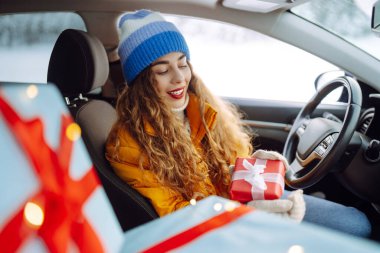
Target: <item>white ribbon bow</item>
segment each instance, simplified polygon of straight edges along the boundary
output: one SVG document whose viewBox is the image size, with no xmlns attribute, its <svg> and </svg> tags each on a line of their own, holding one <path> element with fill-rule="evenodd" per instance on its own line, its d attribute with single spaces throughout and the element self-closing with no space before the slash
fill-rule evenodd
<svg viewBox="0 0 380 253">
<path fill-rule="evenodd" d="M 243 179 L 259 189 L 264 191 L 268 188 L 262 175 L 263 172 L 264 174 L 264 170 L 266 167 L 265 163 L 261 163 L 259 159 L 257 159 L 254 165 L 253 165 L 245 159 L 244 159 L 242 164 L 245 169 L 248 169 L 246 170 L 242 170 L 236 171 L 233 175 L 233 180 L 238 180 Z"/>
<path fill-rule="evenodd" d="M 265 195 L 264 193 L 267 189 L 267 183 L 270 182 L 274 183 L 279 184 L 283 192 L 284 186 L 284 177 L 279 173 L 270 173 L 263 171 L 266 167 L 267 160 L 259 159 L 256 158 L 255 163 L 252 165 L 247 159 L 243 159 L 242 165 L 247 170 L 238 170 L 233 172 L 232 180 L 244 180 L 252 185 L 251 190 L 252 199 L 255 200 L 261 199 L 265 199 Z"/>
</svg>

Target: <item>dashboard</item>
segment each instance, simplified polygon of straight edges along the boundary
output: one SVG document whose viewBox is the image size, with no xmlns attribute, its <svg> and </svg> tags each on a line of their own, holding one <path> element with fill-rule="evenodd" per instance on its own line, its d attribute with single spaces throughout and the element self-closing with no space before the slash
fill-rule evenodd
<svg viewBox="0 0 380 253">
<path fill-rule="evenodd" d="M 346 151 L 341 160 L 340 167 L 345 169 L 337 172 L 338 177 L 343 185 L 358 196 L 376 205 L 380 205 L 380 189 L 379 185 L 380 181 L 380 112 L 380 94 L 376 93 L 369 93 L 363 92 L 363 108 L 356 131 L 355 132 Z"/>
</svg>

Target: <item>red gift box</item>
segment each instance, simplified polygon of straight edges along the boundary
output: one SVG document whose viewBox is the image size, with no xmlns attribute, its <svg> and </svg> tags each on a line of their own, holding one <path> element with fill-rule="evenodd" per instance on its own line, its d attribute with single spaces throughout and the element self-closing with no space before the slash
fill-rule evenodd
<svg viewBox="0 0 380 253">
<path fill-rule="evenodd" d="M 284 189 L 284 184 L 285 166 L 281 160 L 267 160 L 252 158 L 237 158 L 232 176 L 232 181 L 230 189 L 230 199 L 245 203 L 254 200 L 263 200 L 261 199 L 269 200 L 278 199 L 282 196 Z"/>
</svg>

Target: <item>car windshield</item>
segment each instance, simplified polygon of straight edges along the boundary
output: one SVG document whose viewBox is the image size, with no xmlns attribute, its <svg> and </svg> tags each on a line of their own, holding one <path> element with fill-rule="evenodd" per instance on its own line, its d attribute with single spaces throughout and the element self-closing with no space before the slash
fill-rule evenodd
<svg viewBox="0 0 380 253">
<path fill-rule="evenodd" d="M 372 7 L 376 0 L 331 0 L 327 1 L 323 0 L 314 0 L 290 9 L 293 13 L 311 22 L 316 24 L 342 38 L 371 55 L 380 61 L 380 54 L 379 39 L 371 30 L 371 19 Z"/>
</svg>

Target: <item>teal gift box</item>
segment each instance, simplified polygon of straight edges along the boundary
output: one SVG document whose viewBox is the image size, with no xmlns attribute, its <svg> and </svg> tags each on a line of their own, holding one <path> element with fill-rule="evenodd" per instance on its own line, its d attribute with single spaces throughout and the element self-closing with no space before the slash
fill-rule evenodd
<svg viewBox="0 0 380 253">
<path fill-rule="evenodd" d="M 208 252 L 229 253 L 233 252 L 288 253 L 298 253 L 343 252 L 347 253 L 368 252 L 380 252 L 380 246 L 375 243 L 307 223 L 299 223 L 267 213 L 261 212 L 240 203 L 216 196 L 210 196 L 198 202 L 194 205 L 190 205 L 173 213 L 129 231 L 125 234 L 125 240 L 121 252 Z"/>
<path fill-rule="evenodd" d="M 2 194 L 0 205 L 0 242 L 1 252 L 118 252 L 122 244 L 123 233 L 93 166 L 81 137 L 80 127 L 73 121 L 64 102 L 63 98 L 55 86 L 51 84 L 0 83 L 0 134 L 1 138 L 0 153 L 0 190 Z"/>
</svg>

